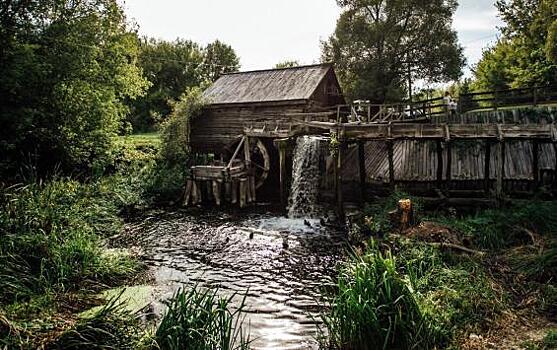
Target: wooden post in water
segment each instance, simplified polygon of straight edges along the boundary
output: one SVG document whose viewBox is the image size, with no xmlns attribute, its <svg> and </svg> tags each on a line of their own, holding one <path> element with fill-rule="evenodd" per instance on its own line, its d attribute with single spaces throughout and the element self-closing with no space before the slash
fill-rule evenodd
<svg viewBox="0 0 557 350">
<path fill-rule="evenodd" d="M 340 217 L 344 216 L 342 185 L 342 166 L 343 156 L 345 145 L 344 141 L 340 141 L 340 142 L 336 156 L 335 177 L 336 196 L 337 204 L 337 210 Z"/>
<path fill-rule="evenodd" d="M 279 172 L 280 182 L 280 194 L 281 206 L 286 207 L 288 199 L 287 178 L 286 180 L 287 175 L 286 166 L 286 141 L 281 140 L 278 141 L 279 157 L 279 168 L 280 174 Z"/>
</svg>

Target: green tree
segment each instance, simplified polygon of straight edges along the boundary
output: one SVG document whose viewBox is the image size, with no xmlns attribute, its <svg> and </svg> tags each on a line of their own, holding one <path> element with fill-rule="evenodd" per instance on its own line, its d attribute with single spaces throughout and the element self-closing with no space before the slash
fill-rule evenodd
<svg viewBox="0 0 557 350">
<path fill-rule="evenodd" d="M 549 85 L 557 85 L 557 61 L 555 57 L 556 48 L 555 37 L 557 10 L 557 3 L 553 0 L 499 0 L 496 4 L 501 17 L 506 24 L 502 31 L 504 36 L 494 47 L 486 50 L 475 71 L 476 87 L 484 89 L 494 89 Z"/>
<path fill-rule="evenodd" d="M 215 81 L 220 75 L 239 70 L 239 59 L 232 48 L 218 40 L 204 47 L 192 41 L 180 39 L 171 42 L 144 38 L 141 45 L 140 64 L 147 78 L 152 84 L 146 95 L 133 103 L 133 111 L 129 119 L 134 131 L 149 131 L 162 124 L 172 112 L 172 106 L 187 89 L 194 87 L 203 87 Z"/>
<path fill-rule="evenodd" d="M 274 68 L 278 69 L 285 68 L 297 67 L 301 65 L 300 64 L 297 60 L 286 60 L 276 64 Z"/>
<path fill-rule="evenodd" d="M 204 82 L 203 72 L 204 52 L 201 46 L 191 41 L 179 39 L 173 42 L 144 38 L 141 43 L 141 49 L 139 63 L 143 70 L 145 76 L 152 84 L 144 97 L 137 99 L 133 105 L 133 111 L 130 115 L 130 121 L 134 131 L 147 131 L 152 129 L 166 118 L 172 111 L 172 101 L 176 101 L 186 89 L 200 85 Z"/>
<path fill-rule="evenodd" d="M 220 76 L 224 74 L 238 71 L 240 67 L 240 62 L 239 58 L 232 47 L 218 40 L 217 40 L 212 43 L 208 44 L 204 51 L 205 53 L 203 69 L 203 77 L 210 83 L 216 81 Z"/>
<path fill-rule="evenodd" d="M 433 82 L 443 82 L 458 79 L 461 75 L 461 69 L 464 64 L 463 49 L 458 45 L 456 32 L 451 28 L 452 18 L 457 7 L 457 1 L 450 0 L 337 0 L 343 11 L 338 21 L 335 32 L 323 45 L 322 60 L 335 63 L 346 95 L 352 98 L 370 99 L 375 102 L 382 102 L 386 100 L 399 100 L 405 93 L 409 74 L 412 79 L 423 79 Z"/>
<path fill-rule="evenodd" d="M 142 76 L 141 69 L 135 64 L 138 52 L 137 36 L 129 30 L 124 13 L 116 0 L 88 0 L 70 1 L 58 0 L 54 1 L 9 1 L 3 4 L 0 16 L 2 22 L 0 64 L 2 71 L 0 78 L 0 125 L 0 157 L 2 177 L 11 176 L 25 165 L 30 166 L 40 172 L 48 171 L 59 165 L 62 170 L 80 173 L 97 168 L 101 169 L 111 162 L 114 142 L 128 109 L 125 100 L 133 99 L 142 94 L 148 83 Z"/>
</svg>

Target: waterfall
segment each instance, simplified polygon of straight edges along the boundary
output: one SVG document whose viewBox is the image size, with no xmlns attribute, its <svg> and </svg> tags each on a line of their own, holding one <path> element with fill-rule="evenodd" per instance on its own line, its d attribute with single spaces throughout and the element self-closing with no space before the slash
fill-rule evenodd
<svg viewBox="0 0 557 350">
<path fill-rule="evenodd" d="M 319 188 L 320 173 L 319 169 L 320 139 L 316 137 L 304 136 L 297 139 L 294 152 L 292 174 L 292 183 L 289 201 L 288 214 L 289 218 L 316 218 L 320 212 L 317 204 Z"/>
</svg>

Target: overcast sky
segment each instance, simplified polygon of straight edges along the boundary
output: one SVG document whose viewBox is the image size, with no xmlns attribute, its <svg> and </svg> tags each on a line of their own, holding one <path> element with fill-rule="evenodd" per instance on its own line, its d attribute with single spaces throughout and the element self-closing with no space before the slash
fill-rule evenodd
<svg viewBox="0 0 557 350">
<path fill-rule="evenodd" d="M 218 39 L 231 45 L 240 57 L 243 70 L 263 69 L 272 67 L 277 63 L 286 59 L 298 60 L 302 64 L 318 63 L 320 56 L 320 41 L 326 39 L 333 33 L 340 9 L 334 0 L 160 0 L 127 0 L 125 4 L 128 14 L 139 26 L 141 34 L 161 39 L 172 40 L 179 38 L 190 39 L 204 45 Z M 466 56 L 470 65 L 476 63 L 481 56 L 482 49 L 494 41 L 498 32 L 496 27 L 501 25 L 492 0 L 462 0 L 455 17 L 454 28 L 458 31 L 461 44 L 466 48 Z"/>
</svg>

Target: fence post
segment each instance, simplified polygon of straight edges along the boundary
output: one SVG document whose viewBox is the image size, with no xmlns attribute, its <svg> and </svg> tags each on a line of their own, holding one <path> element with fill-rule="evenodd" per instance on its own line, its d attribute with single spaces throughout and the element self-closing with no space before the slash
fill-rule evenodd
<svg viewBox="0 0 557 350">
<path fill-rule="evenodd" d="M 493 106 L 494 110 L 497 110 L 498 108 L 498 97 L 499 95 L 497 91 L 495 91 L 494 94 L 494 99 Z"/>
<path fill-rule="evenodd" d="M 538 102 L 538 90 L 536 86 L 533 90 L 533 106 L 536 107 Z"/>
</svg>

